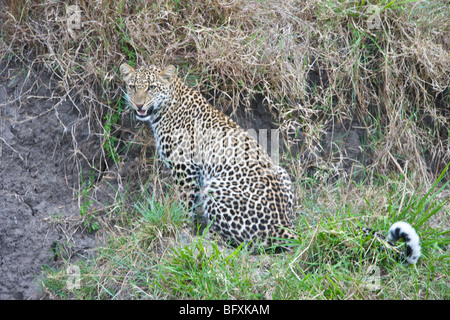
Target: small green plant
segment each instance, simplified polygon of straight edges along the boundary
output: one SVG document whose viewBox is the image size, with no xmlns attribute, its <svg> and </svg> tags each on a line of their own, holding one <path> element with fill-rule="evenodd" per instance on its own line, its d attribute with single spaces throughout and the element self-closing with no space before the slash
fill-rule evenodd
<svg viewBox="0 0 450 320">
<path fill-rule="evenodd" d="M 183 205 L 177 201 L 174 200 L 170 194 L 168 194 L 162 199 L 157 199 L 155 196 L 149 197 L 142 201 L 138 201 L 135 205 L 135 207 L 140 214 L 140 217 L 138 221 L 139 228 L 139 232 L 146 234 L 145 238 L 153 238 L 159 236 L 165 236 L 174 235 L 179 228 L 185 223 L 187 222 L 187 213 Z"/>
<path fill-rule="evenodd" d="M 45 287 L 46 291 L 51 292 L 53 297 L 61 299 L 69 299 L 69 293 L 66 289 L 66 283 L 67 277 L 64 276 L 62 270 L 58 270 L 49 266 L 45 265 L 41 268 L 45 275 L 42 279 L 41 287 Z"/>
<path fill-rule="evenodd" d="M 104 118 L 105 119 L 104 128 L 104 140 L 103 147 L 108 157 L 114 161 L 118 165 L 120 158 L 117 151 L 117 144 L 118 140 L 113 134 L 112 129 L 118 122 L 124 109 L 124 98 L 120 98 L 117 102 L 115 108 L 112 108 L 116 111 L 106 114 Z"/>
<path fill-rule="evenodd" d="M 89 178 L 86 180 L 83 179 L 83 175 L 81 172 L 80 174 L 82 185 L 78 195 L 80 203 L 80 214 L 84 220 L 84 227 L 88 228 L 89 232 L 95 231 L 99 229 L 99 225 L 95 218 L 95 213 L 91 212 L 91 207 L 94 202 L 90 197 L 89 193 L 94 185 L 95 181 L 95 177 L 92 171 L 89 174 Z"/>
</svg>

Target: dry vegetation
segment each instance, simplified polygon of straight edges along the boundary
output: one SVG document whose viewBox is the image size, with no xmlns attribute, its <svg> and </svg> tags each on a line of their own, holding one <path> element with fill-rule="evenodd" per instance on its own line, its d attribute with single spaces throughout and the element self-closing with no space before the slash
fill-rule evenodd
<svg viewBox="0 0 450 320">
<path fill-rule="evenodd" d="M 445 0 L 406 1 L 329 1 L 325 0 L 281 1 L 222 0 L 80 1 L 81 27 L 73 30 L 67 27 L 66 4 L 56 1 L 8 1 L 0 12 L 2 38 L 0 56 L 6 61 L 23 64 L 24 68 L 44 68 L 54 73 L 60 86 L 54 94 L 71 100 L 81 113 L 80 119 L 88 119 L 93 134 L 99 134 L 104 152 L 96 159 L 84 159 L 81 153 L 75 157 L 89 163 L 97 184 L 111 172 L 119 183 L 118 192 L 132 192 L 117 168 L 127 167 L 127 147 L 133 141 L 142 147 L 139 172 L 152 172 L 138 179 L 154 194 L 153 200 L 167 205 L 164 210 L 146 200 L 143 192 L 139 199 L 154 211 L 165 210 L 170 217 L 180 208 L 160 193 L 166 180 L 157 161 L 145 160 L 146 148 L 151 146 L 147 133 L 141 130 L 128 141 L 120 141 L 119 117 L 131 117 L 124 109 L 118 66 L 124 61 L 134 64 L 176 65 L 180 76 L 204 94 L 219 109 L 235 117 L 251 112 L 255 100 L 262 99 L 292 149 L 282 159 L 292 176 L 301 201 L 297 209 L 306 217 L 298 223 L 303 240 L 293 261 L 248 258 L 243 252 L 220 252 L 214 244 L 206 249 L 197 238 L 190 246 L 169 250 L 168 243 L 179 241 L 182 222 L 176 219 L 159 224 L 143 210 L 137 210 L 117 194 L 117 202 L 107 207 L 108 214 L 97 218 L 109 225 L 111 215 L 122 227 L 109 229 L 110 243 L 95 262 L 83 262 L 83 267 L 96 275 L 85 281 L 96 288 L 75 294 L 79 298 L 105 297 L 198 298 L 447 298 L 448 272 L 448 206 L 432 211 L 450 196 L 448 188 L 432 187 L 450 160 L 450 107 L 449 6 Z M 365 292 L 361 283 L 362 272 L 349 257 L 345 271 L 336 271 L 336 260 L 328 245 L 338 246 L 342 252 L 354 251 L 358 240 L 349 233 L 362 221 L 384 229 L 398 217 L 415 220 L 416 225 L 426 224 L 430 249 L 425 251 L 425 262 L 416 269 L 383 269 L 384 282 L 396 285 L 386 290 Z M 325 147 L 326 136 L 336 128 L 360 132 L 362 159 L 352 159 L 352 171 L 342 170 L 348 152 L 338 143 Z M 215 267 L 223 271 L 213 282 L 221 288 L 226 282 L 229 287 L 221 293 L 194 286 L 194 279 L 208 276 Z M 69 294 L 49 280 L 45 286 L 51 296 Z M 353 172 L 358 169 L 364 171 L 363 178 L 355 182 Z M 372 20 L 371 5 L 378 5 L 377 19 Z M 432 264 L 436 269 L 422 278 L 421 271 L 428 270 Z M 436 195 L 432 201 L 425 196 L 430 189 Z M 441 177 L 441 184 L 449 179 L 448 172 Z M 231 281 L 247 274 L 246 281 Z M 87 186 L 80 181 L 80 195 Z M 127 260 L 117 252 L 128 252 Z M 201 260 L 194 263 L 190 254 Z M 400 281 L 408 284 L 398 289 Z M 439 252 L 440 258 L 430 258 Z"/>
</svg>

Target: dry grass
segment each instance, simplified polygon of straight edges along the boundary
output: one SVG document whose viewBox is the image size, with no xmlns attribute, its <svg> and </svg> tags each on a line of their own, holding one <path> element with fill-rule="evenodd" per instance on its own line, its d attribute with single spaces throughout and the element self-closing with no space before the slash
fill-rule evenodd
<svg viewBox="0 0 450 320">
<path fill-rule="evenodd" d="M 302 132 L 304 139 L 303 151 L 311 156 L 315 167 L 327 166 L 318 149 L 324 132 L 337 124 L 352 124 L 362 126 L 367 130 L 366 148 L 374 155 L 371 162 L 366 164 L 371 171 L 384 174 L 393 170 L 403 174 L 407 170 L 417 172 L 417 182 L 431 182 L 450 160 L 448 141 L 450 60 L 448 35 L 443 32 L 448 27 L 449 11 L 443 2 L 423 1 L 401 4 L 379 1 L 379 29 L 368 28 L 368 1 L 363 5 L 356 1 L 341 2 L 323 1 L 206 1 L 114 1 L 80 2 L 81 29 L 67 29 L 66 6 L 61 2 L 33 1 L 7 1 L 9 9 L 1 11 L 3 37 L 1 55 L 52 70 L 59 76 L 62 93 L 78 105 L 87 106 L 86 114 L 91 117 L 92 127 L 97 129 L 103 125 L 105 115 L 122 96 L 116 67 L 124 60 L 139 64 L 174 64 L 178 66 L 179 74 L 209 97 L 218 108 L 224 110 L 249 110 L 257 92 L 263 96 L 271 112 L 278 115 L 277 120 L 282 130 Z"/>
<path fill-rule="evenodd" d="M 136 65 L 147 64 L 176 65 L 180 76 L 204 94 L 217 108 L 235 116 L 251 111 L 256 99 L 262 98 L 283 134 L 291 138 L 298 134 L 301 143 L 291 140 L 292 152 L 283 159 L 292 175 L 299 194 L 305 201 L 298 209 L 309 213 L 312 218 L 327 205 L 337 210 L 345 201 L 358 211 L 382 216 L 390 204 L 389 192 L 399 192 L 400 209 L 406 198 L 429 189 L 450 160 L 450 114 L 449 99 L 450 66 L 448 29 L 450 12 L 445 0 L 414 1 L 329 1 L 325 0 L 277 1 L 224 0 L 88 1 L 80 0 L 81 24 L 79 29 L 68 29 L 66 7 L 63 2 L 47 1 L 2 1 L 0 12 L 1 29 L 0 58 L 29 67 L 44 68 L 54 73 L 59 82 L 55 94 L 71 101 L 90 124 L 91 134 L 100 134 L 103 154 L 95 159 L 84 159 L 82 154 L 75 155 L 89 163 L 96 176 L 114 176 L 118 183 L 117 202 L 108 209 L 115 214 L 120 210 L 120 194 L 129 191 L 121 173 L 129 159 L 119 144 L 136 144 L 142 146 L 140 166 L 137 170 L 140 183 L 159 195 L 166 186 L 157 160 L 149 165 L 146 161 L 151 144 L 144 129 L 135 134 L 121 135 L 126 130 L 117 125 L 119 118 L 130 117 L 124 110 L 118 67 L 124 60 Z M 338 144 L 331 153 L 324 144 L 328 133 L 339 126 L 347 132 L 361 130 L 363 159 L 351 159 L 356 164 L 350 173 L 341 169 L 347 158 L 347 150 Z M 363 192 L 353 189 L 352 171 L 362 167 L 365 173 Z M 369 5 L 379 5 L 378 28 L 369 27 Z M 312 185 L 322 198 L 311 196 L 308 187 Z M 448 197 L 449 191 L 444 189 L 440 197 Z M 388 181 L 380 195 L 378 187 Z M 437 221 L 447 224 L 444 214 Z M 145 171 L 150 171 L 151 175 L 140 176 Z M 391 175 L 399 179 L 389 180 Z"/>
</svg>

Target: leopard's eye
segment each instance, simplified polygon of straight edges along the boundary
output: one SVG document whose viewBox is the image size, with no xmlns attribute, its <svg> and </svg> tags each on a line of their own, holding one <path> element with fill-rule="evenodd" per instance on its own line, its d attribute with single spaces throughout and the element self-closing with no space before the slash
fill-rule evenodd
<svg viewBox="0 0 450 320">
<path fill-rule="evenodd" d="M 135 90 L 136 86 L 135 88 L 135 85 L 129 85 L 129 89 L 131 90 Z"/>
<path fill-rule="evenodd" d="M 154 85 L 150 85 L 149 87 L 148 85 L 147 91 L 152 90 L 153 90 L 157 87 Z"/>
</svg>

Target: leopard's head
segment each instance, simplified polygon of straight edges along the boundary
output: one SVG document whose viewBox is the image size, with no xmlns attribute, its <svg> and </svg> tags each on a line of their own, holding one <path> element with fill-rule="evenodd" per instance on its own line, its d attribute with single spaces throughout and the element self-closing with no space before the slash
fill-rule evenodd
<svg viewBox="0 0 450 320">
<path fill-rule="evenodd" d="M 151 115 L 161 108 L 167 101 L 170 97 L 170 85 L 176 73 L 176 68 L 171 65 L 163 70 L 157 67 L 153 66 L 147 68 L 141 67 L 136 70 L 127 64 L 125 63 L 120 66 L 120 71 L 123 79 L 126 85 L 126 97 L 130 105 L 136 112 L 136 117 L 140 120 L 145 121 L 150 119 Z"/>
</svg>

